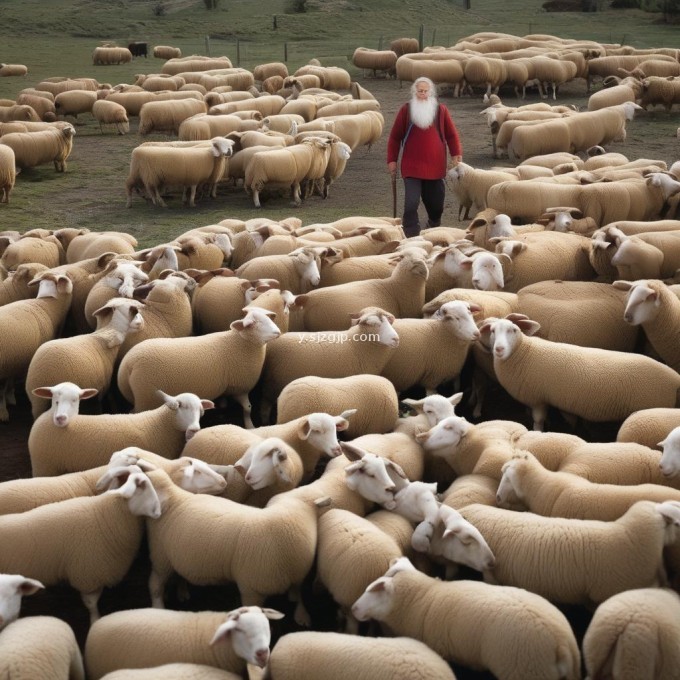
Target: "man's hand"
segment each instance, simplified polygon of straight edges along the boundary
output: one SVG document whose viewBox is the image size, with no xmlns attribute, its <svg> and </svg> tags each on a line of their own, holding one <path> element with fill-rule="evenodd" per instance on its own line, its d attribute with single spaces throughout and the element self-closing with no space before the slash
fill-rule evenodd
<svg viewBox="0 0 680 680">
<path fill-rule="evenodd" d="M 462 162 L 462 156 L 458 155 L 452 157 L 449 166 L 449 168 L 456 167 L 458 164 Z"/>
<path fill-rule="evenodd" d="M 391 175 L 396 176 L 397 172 L 397 162 L 390 162 L 386 165 L 388 166 L 388 171 Z"/>
</svg>

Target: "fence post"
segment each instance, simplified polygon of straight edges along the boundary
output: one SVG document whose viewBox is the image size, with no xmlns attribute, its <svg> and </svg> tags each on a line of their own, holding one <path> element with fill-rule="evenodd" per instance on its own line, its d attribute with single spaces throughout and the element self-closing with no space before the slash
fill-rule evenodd
<svg viewBox="0 0 680 680">
<path fill-rule="evenodd" d="M 205 47 L 206 53 L 205 51 L 206 56 L 210 56 L 210 36 L 206 34 L 205 39 Z"/>
<path fill-rule="evenodd" d="M 236 44 L 236 60 L 237 66 L 240 66 L 240 41 L 237 37 Z"/>
<path fill-rule="evenodd" d="M 423 50 L 424 34 L 424 26 L 425 25 L 421 24 L 419 30 L 419 50 L 421 51 Z"/>
<path fill-rule="evenodd" d="M 433 30 L 432 34 L 432 38 L 431 45 L 435 45 L 436 37 L 436 26 Z"/>
<path fill-rule="evenodd" d="M 288 43 L 286 42 L 284 42 L 284 62 L 287 63 L 288 61 Z"/>
<path fill-rule="evenodd" d="M 378 49 L 379 51 L 382 50 L 383 40 L 383 36 L 381 35 L 379 39 L 378 45 Z"/>
</svg>

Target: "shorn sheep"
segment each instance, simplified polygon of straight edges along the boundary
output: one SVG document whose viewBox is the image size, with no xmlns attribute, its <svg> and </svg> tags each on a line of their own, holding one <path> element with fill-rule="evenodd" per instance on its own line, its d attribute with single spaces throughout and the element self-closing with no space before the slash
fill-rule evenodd
<svg viewBox="0 0 680 680">
<path fill-rule="evenodd" d="M 518 588 L 490 585 L 473 581 L 439 581 L 417 571 L 406 558 L 400 558 L 383 576 L 369 585 L 364 593 L 354 604 L 352 610 L 358 620 L 363 621 L 374 618 L 388 625 L 396 635 L 405 635 L 422 641 L 444 658 L 476 670 L 489 670 L 499 680 L 577 680 L 580 676 L 580 654 L 574 635 L 566 618 L 558 609 L 542 597 Z"/>
<path fill-rule="evenodd" d="M 150 668 L 171 663 L 201 664 L 241 674 L 245 672 L 247 664 L 263 668 L 269 659 L 270 621 L 283 618 L 283 614 L 272 609 L 256 607 L 242 607 L 229 612 L 204 611 L 198 612 L 160 611 L 156 609 L 138 609 L 118 611 L 103 617 L 91 627 L 85 645 L 85 662 L 90 680 L 98 680 L 108 673 L 124 668 Z M 165 677 L 162 673 L 154 677 Z"/>
<path fill-rule="evenodd" d="M 500 383 L 514 398 L 531 408 L 535 429 L 542 429 L 549 406 L 594 422 L 623 420 L 633 412 L 645 408 L 677 406 L 680 387 L 680 375 L 670 368 L 648 357 L 631 353 L 576 346 L 530 337 L 540 326 L 520 314 L 512 319 L 501 319 L 485 323 L 479 330 L 491 334 L 495 373 Z"/>
<path fill-rule="evenodd" d="M 160 193 L 161 189 L 170 186 L 180 186 L 190 190 L 188 200 L 189 206 L 194 207 L 198 185 L 207 184 L 211 197 L 215 196 L 216 186 L 224 171 L 226 160 L 232 153 L 233 141 L 222 138 L 216 138 L 205 143 L 188 143 L 188 146 L 176 146 L 172 144 L 154 143 L 143 144 L 134 149 L 132 153 L 129 176 L 126 181 L 127 207 L 131 204 L 132 194 L 135 189 L 143 189 L 151 199 L 154 205 L 167 207 Z"/>
</svg>

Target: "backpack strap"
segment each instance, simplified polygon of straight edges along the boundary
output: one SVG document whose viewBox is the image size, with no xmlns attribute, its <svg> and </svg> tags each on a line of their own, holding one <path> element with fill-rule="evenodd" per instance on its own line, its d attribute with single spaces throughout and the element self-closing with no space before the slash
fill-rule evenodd
<svg viewBox="0 0 680 680">
<path fill-rule="evenodd" d="M 443 123 L 441 115 L 440 116 L 442 104 L 438 104 L 435 120 L 436 128 L 443 144 L 446 144 L 444 134 L 442 128 Z M 414 124 L 410 119 L 410 114 L 407 108 L 407 115 L 409 122 L 406 132 L 401 142 L 400 146 L 400 150 L 403 150 L 404 147 L 412 128 Z"/>
</svg>

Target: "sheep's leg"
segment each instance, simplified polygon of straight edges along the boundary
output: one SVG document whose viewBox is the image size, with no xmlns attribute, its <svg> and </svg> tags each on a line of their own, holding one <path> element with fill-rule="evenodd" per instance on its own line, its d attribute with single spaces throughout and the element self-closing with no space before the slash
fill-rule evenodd
<svg viewBox="0 0 680 680">
<path fill-rule="evenodd" d="M 533 431 L 543 431 L 544 426 L 547 414 L 547 404 L 541 404 L 536 406 L 531 407 L 532 416 L 533 420 Z"/>
<path fill-rule="evenodd" d="M 262 607 L 265 600 L 265 596 L 251 589 L 241 585 L 238 586 L 241 598 L 241 606 L 255 606 Z"/>
<path fill-rule="evenodd" d="M 195 199 L 197 187 L 195 184 L 190 186 L 189 201 L 189 207 L 195 207 Z"/>
<path fill-rule="evenodd" d="M 261 420 L 263 424 L 269 424 L 271 421 L 271 413 L 273 405 L 268 399 L 262 398 L 260 406 L 260 414 Z"/>
<path fill-rule="evenodd" d="M 340 631 L 346 634 L 354 635 L 358 635 L 359 631 L 359 623 L 355 617 L 351 613 L 351 611 L 345 611 L 344 608 L 341 612 L 343 621 L 343 625 L 341 626 Z"/>
<path fill-rule="evenodd" d="M 164 601 L 164 593 L 166 584 L 170 574 L 161 574 L 156 567 L 153 567 L 149 579 L 149 589 L 152 603 L 152 607 L 163 609 L 165 608 Z"/>
<path fill-rule="evenodd" d="M 294 614 L 294 619 L 297 624 L 306 627 L 311 627 L 311 618 L 303 602 L 299 585 L 292 585 L 288 592 L 289 601 L 296 603 Z"/>
<path fill-rule="evenodd" d="M 248 393 L 234 395 L 234 399 L 240 404 L 243 410 L 243 415 L 245 427 L 248 429 L 253 429 L 254 427 L 252 420 L 252 406 L 249 397 Z"/>
<path fill-rule="evenodd" d="M 301 188 L 299 182 L 295 182 L 293 185 L 292 190 L 293 201 L 296 206 L 300 206 L 302 202 L 301 193 Z"/>
<path fill-rule="evenodd" d="M 98 602 L 101 596 L 103 589 L 98 590 L 86 593 L 81 593 L 81 597 L 85 606 L 88 610 L 90 615 L 90 623 L 91 625 L 97 621 L 100 617 L 98 606 Z"/>
<path fill-rule="evenodd" d="M 6 398 L 6 381 L 2 381 L 0 384 L 1 389 L 0 390 L 0 422 L 9 422 L 9 414 L 7 409 Z"/>
<path fill-rule="evenodd" d="M 551 85 L 553 94 L 552 96 L 553 100 L 556 100 L 556 94 L 557 86 L 555 82 L 552 82 Z"/>
<path fill-rule="evenodd" d="M 259 192 L 258 190 L 253 188 L 253 196 L 254 206 L 257 208 L 261 208 L 261 204 L 259 198 Z"/>
<path fill-rule="evenodd" d="M 6 378 L 4 389 L 6 404 L 9 406 L 16 406 L 16 398 L 14 386 L 14 377 Z"/>
</svg>

